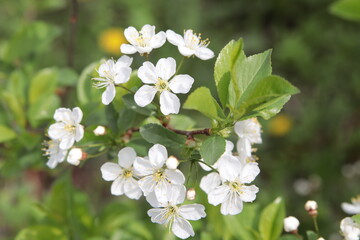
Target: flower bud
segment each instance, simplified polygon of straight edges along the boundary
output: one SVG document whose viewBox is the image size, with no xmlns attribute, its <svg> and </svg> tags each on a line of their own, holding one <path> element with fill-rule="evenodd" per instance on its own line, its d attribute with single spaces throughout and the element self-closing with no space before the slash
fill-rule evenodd
<svg viewBox="0 0 360 240">
<path fill-rule="evenodd" d="M 316 240 L 326 240 L 322 237 L 321 237 Z"/>
<path fill-rule="evenodd" d="M 76 166 L 80 164 L 80 161 L 86 159 L 87 154 L 86 153 L 81 150 L 83 149 L 77 148 L 72 148 L 69 153 L 67 159 L 68 163 L 69 163 Z"/>
<path fill-rule="evenodd" d="M 296 218 L 292 216 L 291 216 L 284 218 L 284 230 L 287 232 L 293 233 L 297 233 L 297 230 L 300 224 L 299 220 Z"/>
<path fill-rule="evenodd" d="M 96 136 L 100 136 L 105 135 L 106 131 L 106 128 L 103 126 L 97 126 L 93 131 L 93 132 Z"/>
<path fill-rule="evenodd" d="M 168 169 L 172 169 L 173 170 L 177 169 L 177 168 L 179 164 L 179 162 L 177 158 L 173 156 L 170 156 L 166 161 L 166 165 Z"/>
<path fill-rule="evenodd" d="M 309 215 L 313 217 L 317 216 L 317 211 L 318 205 L 316 201 L 310 200 L 305 203 L 305 209 L 309 214 Z"/>
<path fill-rule="evenodd" d="M 194 200 L 196 196 L 196 192 L 194 188 L 191 188 L 187 190 L 186 196 L 187 200 L 191 200 L 190 201 Z"/>
</svg>

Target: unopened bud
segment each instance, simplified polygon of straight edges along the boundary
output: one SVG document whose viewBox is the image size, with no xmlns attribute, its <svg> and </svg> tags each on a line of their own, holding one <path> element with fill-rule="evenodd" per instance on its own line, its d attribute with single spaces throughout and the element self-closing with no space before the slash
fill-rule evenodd
<svg viewBox="0 0 360 240">
<path fill-rule="evenodd" d="M 321 237 L 316 240 L 326 240 L 322 237 Z"/>
<path fill-rule="evenodd" d="M 85 160 L 87 156 L 86 152 L 83 152 L 82 149 L 78 148 L 74 148 L 72 149 L 71 149 L 68 155 L 67 159 L 68 163 L 69 163 L 76 166 L 79 165 L 81 160 Z"/>
<path fill-rule="evenodd" d="M 191 200 L 190 201 L 194 200 L 196 196 L 196 192 L 194 188 L 191 188 L 187 190 L 187 192 L 186 196 L 187 200 Z"/>
<path fill-rule="evenodd" d="M 284 218 L 284 229 L 286 232 L 293 233 L 297 233 L 297 230 L 300 224 L 300 223 L 298 219 L 292 216 L 291 216 Z"/>
<path fill-rule="evenodd" d="M 317 216 L 318 212 L 317 213 L 318 206 L 317 202 L 312 200 L 310 200 L 305 203 L 305 209 L 309 214 L 309 215 L 313 217 Z"/>
<path fill-rule="evenodd" d="M 106 131 L 106 128 L 103 126 L 97 126 L 93 131 L 93 132 L 96 136 L 100 136 L 105 135 Z"/>
<path fill-rule="evenodd" d="M 173 156 L 170 156 L 166 161 L 166 165 L 168 169 L 172 169 L 173 170 L 177 169 L 177 168 L 179 164 L 179 162 L 177 158 Z"/>
<path fill-rule="evenodd" d="M 193 148 L 197 146 L 195 145 L 197 145 L 195 140 L 191 138 L 188 138 L 185 143 L 186 146 L 190 148 Z"/>
</svg>

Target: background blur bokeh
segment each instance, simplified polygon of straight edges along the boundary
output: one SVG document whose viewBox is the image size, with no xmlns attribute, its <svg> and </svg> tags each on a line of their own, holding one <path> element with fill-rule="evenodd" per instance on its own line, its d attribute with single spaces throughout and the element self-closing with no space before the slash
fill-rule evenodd
<svg viewBox="0 0 360 240">
<path fill-rule="evenodd" d="M 263 126 L 263 144 L 259 146 L 257 153 L 262 171 L 255 184 L 261 189 L 256 201 L 262 207 L 280 195 L 285 199 L 287 214 L 297 216 L 301 221 L 300 232 L 312 227 L 311 220 L 302 208 L 307 199 L 317 200 L 319 204 L 320 230 L 327 239 L 336 239 L 340 220 L 347 215 L 340 208 L 341 203 L 360 193 L 360 24 L 334 15 L 330 12 L 331 0 L 300 0 L 296 1 L 278 0 L 229 0 L 225 1 L 211 0 L 79 0 L 75 43 L 73 53 L 73 67 L 69 66 L 68 56 L 70 36 L 71 0 L 2 0 L 0 4 L 0 82 L 1 86 L 0 133 L 0 239 L 13 239 L 24 227 L 35 226 L 41 228 L 47 211 L 58 211 L 66 202 L 61 189 L 66 189 L 66 180 L 54 183 L 62 173 L 65 166 L 50 171 L 46 166 L 46 158 L 42 156 L 41 147 L 45 130 L 51 121 L 54 110 L 59 106 L 75 107 L 79 101 L 78 79 L 85 77 L 80 73 L 90 64 L 103 58 L 120 57 L 119 45 L 125 41 L 122 34 L 124 27 L 133 26 L 139 29 L 146 23 L 155 25 L 157 30 L 173 29 L 176 33 L 190 28 L 211 40 L 209 47 L 217 54 L 226 43 L 233 39 L 244 38 L 245 52 L 249 55 L 273 48 L 272 60 L 273 72 L 284 77 L 301 90 L 301 94 L 294 96 L 279 115 L 268 121 L 259 120 Z M 93 160 L 82 168 L 75 168 L 72 173 L 76 194 L 74 202 L 75 211 L 70 216 L 81 218 L 81 223 L 90 229 L 87 236 L 77 236 L 77 239 L 160 239 L 155 230 L 165 232 L 161 227 L 151 223 L 146 214 L 147 204 L 142 201 L 132 201 L 125 198 L 110 196 L 109 185 L 102 180 L 99 168 L 106 159 Z M 195 87 L 206 84 L 216 93 L 213 82 L 213 68 L 215 60 L 185 62 L 183 70 L 196 79 Z M 163 48 L 154 51 L 153 60 L 163 56 L 174 56 L 178 61 L 182 58 L 171 44 L 165 44 Z M 209 235 L 197 234 L 198 239 L 217 239 L 222 236 L 213 234 L 213 228 L 204 222 L 194 224 L 194 229 L 205 229 Z M 88 116 L 84 125 L 103 123 L 100 98 L 93 99 L 101 114 Z M 69 221 L 58 216 L 46 222 Z M 133 66 L 139 67 L 140 61 L 135 60 Z M 53 234 L 57 237 L 57 228 L 53 228 Z M 66 239 L 59 233 L 58 239 Z M 86 111 L 86 104 L 81 103 Z"/>
</svg>

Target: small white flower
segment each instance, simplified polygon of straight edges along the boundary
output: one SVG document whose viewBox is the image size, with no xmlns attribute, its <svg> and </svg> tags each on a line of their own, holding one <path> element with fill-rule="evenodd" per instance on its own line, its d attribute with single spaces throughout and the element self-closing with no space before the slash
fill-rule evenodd
<svg viewBox="0 0 360 240">
<path fill-rule="evenodd" d="M 235 133 L 238 135 L 239 139 L 237 143 L 237 150 L 240 155 L 244 154 L 250 158 L 252 150 L 250 145 L 254 144 L 258 144 L 262 143 L 261 134 L 261 126 L 255 117 L 251 119 L 249 119 L 242 121 L 237 122 L 234 127 Z"/>
<path fill-rule="evenodd" d="M 169 227 L 176 236 L 182 239 L 185 239 L 191 236 L 194 236 L 195 234 L 191 225 L 188 220 L 198 220 L 205 217 L 206 215 L 204 206 L 200 204 L 193 204 L 178 206 L 179 204 L 183 203 L 185 196 L 185 187 L 183 186 L 176 185 L 172 187 L 172 194 L 169 194 L 163 202 L 159 202 L 156 197 L 154 193 L 149 194 L 146 198 L 147 200 L 153 208 L 147 211 L 148 215 L 151 217 L 151 221 L 155 223 L 168 225 Z"/>
<path fill-rule="evenodd" d="M 184 37 L 178 34 L 171 30 L 167 30 L 166 33 L 167 38 L 170 43 L 178 47 L 179 52 L 184 56 L 189 57 L 193 55 L 194 55 L 203 60 L 207 60 L 213 58 L 214 56 L 214 52 L 208 48 L 206 47 L 210 44 L 208 40 L 201 40 L 201 34 L 195 34 L 194 35 L 193 30 L 186 30 L 184 33 Z"/>
<path fill-rule="evenodd" d="M 178 165 L 179 165 L 179 161 L 176 157 L 172 156 L 170 156 L 166 161 L 166 165 L 168 169 L 174 170 L 177 169 Z"/>
<path fill-rule="evenodd" d="M 83 151 L 79 148 L 72 148 L 69 153 L 67 158 L 67 162 L 73 165 L 78 166 L 83 157 Z"/>
<path fill-rule="evenodd" d="M 83 114 L 80 108 L 76 107 L 72 111 L 67 108 L 60 108 L 55 111 L 54 118 L 57 122 L 49 127 L 48 133 L 50 137 L 55 140 L 59 140 L 60 142 L 59 147 L 64 150 L 68 149 L 72 147 L 75 141 L 80 141 L 83 137 L 84 133 L 84 129 L 82 125 L 80 125 L 81 119 L 82 121 Z"/>
<path fill-rule="evenodd" d="M 115 96 L 116 92 L 115 85 L 125 83 L 129 81 L 132 69 L 130 67 L 133 59 L 127 56 L 121 56 L 116 62 L 112 59 L 107 60 L 105 63 L 101 64 L 98 70 L 99 78 L 93 78 L 93 80 L 98 81 L 93 86 L 99 89 L 102 88 L 106 88 L 102 95 L 102 102 L 105 106 L 112 102 Z"/>
<path fill-rule="evenodd" d="M 348 217 L 346 217 L 341 221 L 340 226 L 341 231 L 345 239 L 346 240 L 359 240 L 360 238 L 360 225 L 355 222 L 352 218 Z"/>
<path fill-rule="evenodd" d="M 105 135 L 106 133 L 106 128 L 103 126 L 100 125 L 96 127 L 93 131 L 94 135 L 99 136 Z"/>
<path fill-rule="evenodd" d="M 144 25 L 140 31 L 138 31 L 133 27 L 129 27 L 125 29 L 124 34 L 127 40 L 131 44 L 122 44 L 120 49 L 123 54 L 133 54 L 137 52 L 141 55 L 145 54 L 149 54 L 154 48 L 160 48 L 164 44 L 166 40 L 166 36 L 165 32 L 161 31 L 155 35 L 155 26 L 148 25 Z"/>
<path fill-rule="evenodd" d="M 180 99 L 173 93 L 180 93 L 184 94 L 189 92 L 194 80 L 191 76 L 184 74 L 174 76 L 170 81 L 170 78 L 176 73 L 176 63 L 173 58 L 169 57 L 170 58 L 162 58 L 157 62 L 156 67 L 150 62 L 144 62 L 142 66 L 138 69 L 138 77 L 146 84 L 154 84 L 152 85 L 144 85 L 135 93 L 134 98 L 137 105 L 143 107 L 151 103 L 155 96 L 158 91 L 160 94 L 160 107 L 161 111 L 165 116 L 172 113 L 177 114 L 180 108 Z"/>
<path fill-rule="evenodd" d="M 52 169 L 56 167 L 58 163 L 59 163 L 63 162 L 66 156 L 67 152 L 67 150 L 64 150 L 59 147 L 60 141 L 58 140 L 47 140 L 49 141 L 45 141 L 44 144 L 47 148 L 43 149 L 45 151 L 44 155 L 47 156 L 48 156 L 48 161 L 46 164 L 48 167 Z"/>
<path fill-rule="evenodd" d="M 284 218 L 284 230 L 287 232 L 292 232 L 297 231 L 298 227 L 299 227 L 300 223 L 298 219 L 292 216 L 291 216 Z"/>
<path fill-rule="evenodd" d="M 145 196 L 149 195 L 150 193 L 154 191 L 157 199 L 162 202 L 166 200 L 167 194 L 171 193 L 171 187 L 174 185 L 181 185 L 185 183 L 185 178 L 182 172 L 177 169 L 173 170 L 164 168 L 164 165 L 168 157 L 167 151 L 165 147 L 159 144 L 155 144 L 154 146 L 149 149 L 148 157 L 143 158 L 137 157 L 134 163 L 134 168 L 142 178 L 139 181 L 139 185 Z"/>
<path fill-rule="evenodd" d="M 221 204 L 221 213 L 224 215 L 233 215 L 237 214 L 241 212 L 243 208 L 243 202 L 251 202 L 255 200 L 256 194 L 259 190 L 255 185 L 249 185 L 251 186 L 244 185 L 252 182 L 260 172 L 260 170 L 257 163 L 248 163 L 244 165 L 236 158 L 232 156 L 228 155 L 222 158 L 221 163 L 222 164 L 218 164 L 218 168 L 222 183 L 222 184 L 213 189 L 210 190 L 208 194 L 208 199 L 209 203 L 215 206 Z"/>
<path fill-rule="evenodd" d="M 344 212 L 348 214 L 353 215 L 360 214 L 360 195 L 358 195 L 358 196 L 351 199 L 351 202 L 353 203 L 342 203 L 341 206 Z"/>
<path fill-rule="evenodd" d="M 108 162 L 102 165 L 101 168 L 102 176 L 105 181 L 113 181 L 111 188 L 111 193 L 118 196 L 124 194 L 128 197 L 132 199 L 138 199 L 141 197 L 142 193 L 141 189 L 139 188 L 138 181 L 134 178 L 138 176 L 132 165 L 136 158 L 136 153 L 134 149 L 130 147 L 125 147 L 119 151 L 118 156 L 118 164 L 112 162 Z"/>
</svg>

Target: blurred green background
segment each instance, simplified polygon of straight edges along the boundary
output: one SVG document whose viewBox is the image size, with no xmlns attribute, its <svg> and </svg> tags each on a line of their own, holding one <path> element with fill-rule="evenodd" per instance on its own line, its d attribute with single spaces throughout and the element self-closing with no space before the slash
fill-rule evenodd
<svg viewBox="0 0 360 240">
<path fill-rule="evenodd" d="M 89 161 L 84 167 L 72 169 L 72 184 L 64 173 L 66 163 L 55 170 L 47 169 L 41 150 L 41 142 L 45 139 L 44 134 L 51 121 L 54 110 L 60 106 L 67 107 L 81 106 L 85 114 L 84 125 L 105 124 L 99 92 L 81 98 L 83 81 L 90 81 L 89 75 L 100 59 L 119 56 L 119 46 L 123 41 L 122 30 L 129 26 L 140 28 L 145 24 L 155 24 L 157 31 L 171 29 L 180 33 L 185 29 L 192 29 L 211 41 L 209 46 L 216 54 L 232 39 L 244 38 L 245 52 L 249 55 L 273 48 L 272 64 L 274 73 L 283 76 L 300 89 L 301 93 L 292 98 L 279 115 L 268 121 L 259 120 L 263 126 L 263 143 L 256 152 L 262 172 L 255 182 L 260 189 L 255 206 L 264 206 L 278 196 L 284 196 L 287 215 L 294 215 L 301 220 L 300 233 L 312 227 L 311 219 L 303 209 L 304 203 L 309 199 L 318 200 L 320 230 L 326 239 L 337 239 L 340 220 L 345 216 L 340 207 L 341 203 L 360 193 L 360 32 L 359 16 L 347 9 L 331 7 L 334 1 L 322 0 L 300 0 L 296 1 L 278 0 L 229 0 L 225 1 L 209 0 L 103 0 L 78 0 L 77 19 L 73 49 L 69 51 L 72 5 L 70 0 L 2 0 L 0 5 L 0 80 L 1 85 L 0 132 L 0 239 L 13 239 L 23 228 L 42 229 L 56 239 L 66 239 L 70 231 L 74 239 L 150 239 L 173 238 L 163 227 L 151 223 L 146 214 L 149 205 L 144 201 L 134 201 L 110 195 L 109 184 L 102 181 L 99 168 L 106 158 Z M 203 61 L 191 59 L 184 63 L 182 71 L 190 74 L 196 80 L 193 89 L 201 85 L 209 86 L 216 97 L 213 81 L 213 68 L 215 60 Z M 198 239 L 220 239 L 223 231 L 232 229 L 216 229 L 217 214 L 205 220 L 194 223 Z M 174 46 L 167 44 L 152 53 L 151 60 L 173 55 L 179 62 L 181 57 Z M 139 67 L 142 59 L 136 56 L 132 67 Z M 43 239 L 24 234 L 17 239 Z M 66 191 L 75 191 L 74 198 L 68 201 Z M 83 228 L 84 234 L 76 235 L 74 228 Z M 208 212 L 214 212 L 219 210 L 207 205 Z M 199 189 L 198 199 L 206 200 Z M 90 111 L 95 105 L 98 112 Z M 78 219 L 77 223 L 71 223 L 74 218 Z"/>
</svg>

